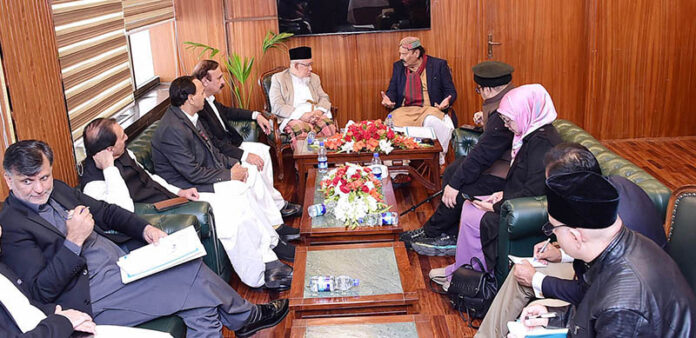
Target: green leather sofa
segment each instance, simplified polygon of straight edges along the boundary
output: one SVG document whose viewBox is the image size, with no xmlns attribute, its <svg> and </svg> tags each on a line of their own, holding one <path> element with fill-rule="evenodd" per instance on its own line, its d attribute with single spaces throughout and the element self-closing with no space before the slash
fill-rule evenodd
<svg viewBox="0 0 696 338">
<path fill-rule="evenodd" d="M 696 266 L 693 262 L 694 254 L 693 244 L 696 240 L 696 185 L 689 185 L 678 188 L 674 193 L 670 201 L 665 225 L 668 241 L 666 250 L 679 267 L 684 276 L 694 292 L 696 292 Z"/>
<path fill-rule="evenodd" d="M 547 221 L 545 196 L 520 198 L 507 201 L 502 205 L 499 229 L 498 256 L 496 264 L 495 273 L 498 283 L 503 283 L 510 269 L 508 255 L 525 256 L 531 256 L 535 244 L 545 239 L 540 227 Z M 639 185 L 650 197 L 658 211 L 660 216 L 664 217 L 671 192 L 668 188 L 652 176 L 634 164 L 610 151 L 588 133 L 570 121 L 560 119 L 553 122 L 564 142 L 575 142 L 583 144 L 595 155 L 599 162 L 604 175 L 621 175 Z M 455 153 L 455 157 L 464 156 L 471 150 L 478 140 L 480 133 L 458 128 L 453 132 L 452 145 Z"/>
</svg>

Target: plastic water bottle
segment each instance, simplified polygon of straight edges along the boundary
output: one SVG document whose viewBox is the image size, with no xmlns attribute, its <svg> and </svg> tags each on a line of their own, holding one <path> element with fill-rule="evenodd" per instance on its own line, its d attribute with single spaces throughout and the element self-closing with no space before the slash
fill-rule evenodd
<svg viewBox="0 0 696 338">
<path fill-rule="evenodd" d="M 382 162 L 380 158 L 378 153 L 373 153 L 373 157 L 371 161 L 371 166 L 372 172 L 377 179 L 381 179 L 382 175 Z"/>
<path fill-rule="evenodd" d="M 307 143 L 308 146 L 313 144 L 315 140 L 316 136 L 316 135 L 314 131 L 310 131 L 307 135 L 306 139 Z"/>
<path fill-rule="evenodd" d="M 354 287 L 359 286 L 359 280 L 344 275 L 336 277 L 332 276 L 311 276 L 309 283 L 309 289 L 313 292 L 322 292 L 345 291 L 349 290 Z"/>
<path fill-rule="evenodd" d="M 334 289 L 340 291 L 346 291 L 352 288 L 353 287 L 359 286 L 359 279 L 354 279 L 348 276 L 343 275 L 335 278 L 335 284 Z"/>
<path fill-rule="evenodd" d="M 327 152 L 323 141 L 320 141 L 319 145 L 318 156 L 318 169 L 319 173 L 323 175 L 324 174 L 328 171 L 328 163 Z"/>
<path fill-rule="evenodd" d="M 308 213 L 311 218 L 312 218 L 326 214 L 326 206 L 323 204 L 313 204 L 315 205 L 310 205 L 308 208 Z"/>
<path fill-rule="evenodd" d="M 386 212 L 381 214 L 381 224 L 383 225 L 394 226 L 398 225 L 398 218 L 399 216 L 397 212 Z"/>
<path fill-rule="evenodd" d="M 392 129 L 394 128 L 394 123 L 392 118 L 392 114 L 390 112 L 384 122 L 384 123 L 386 126 Z"/>
</svg>

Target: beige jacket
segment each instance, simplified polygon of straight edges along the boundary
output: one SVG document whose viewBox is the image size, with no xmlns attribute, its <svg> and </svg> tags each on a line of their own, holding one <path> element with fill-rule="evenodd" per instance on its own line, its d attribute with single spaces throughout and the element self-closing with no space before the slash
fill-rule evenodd
<svg viewBox="0 0 696 338">
<path fill-rule="evenodd" d="M 283 71 L 272 75 L 272 82 L 269 93 L 269 98 L 271 105 L 271 112 L 276 115 L 282 118 L 286 118 L 290 116 L 295 109 L 293 105 L 294 98 L 294 94 L 292 78 L 289 69 Z M 318 75 L 311 73 L 310 78 L 309 87 L 313 100 L 319 103 L 316 105 L 330 111 L 331 105 L 328 95 L 321 86 L 320 79 Z"/>
</svg>

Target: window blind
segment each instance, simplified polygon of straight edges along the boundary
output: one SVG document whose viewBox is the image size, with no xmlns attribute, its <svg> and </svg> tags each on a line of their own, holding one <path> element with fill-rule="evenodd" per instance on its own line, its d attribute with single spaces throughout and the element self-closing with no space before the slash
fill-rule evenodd
<svg viewBox="0 0 696 338">
<path fill-rule="evenodd" d="M 171 0 L 123 0 L 123 10 L 126 30 L 128 31 L 174 18 L 175 16 L 173 1 Z"/>
<path fill-rule="evenodd" d="M 124 27 L 123 5 L 121 0 L 55 0 L 51 2 L 60 64 L 72 135 L 74 140 L 80 138 L 85 125 L 95 118 L 112 116 L 133 101 L 133 82 L 130 70 L 126 33 Z"/>
</svg>

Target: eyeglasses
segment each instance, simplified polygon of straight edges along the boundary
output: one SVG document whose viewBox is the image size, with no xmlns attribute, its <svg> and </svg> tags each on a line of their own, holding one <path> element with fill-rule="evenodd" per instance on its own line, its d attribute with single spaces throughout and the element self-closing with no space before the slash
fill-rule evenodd
<svg viewBox="0 0 696 338">
<path fill-rule="evenodd" d="M 298 64 L 306 67 L 310 67 L 314 64 L 312 62 L 308 63 L 304 63 L 298 62 Z"/>
<path fill-rule="evenodd" d="M 509 125 L 512 120 L 508 117 L 502 114 L 500 114 L 500 117 L 501 119 L 504 123 L 505 124 Z"/>
<path fill-rule="evenodd" d="M 548 237 L 551 237 L 549 236 L 553 235 L 553 231 L 558 228 L 565 227 L 571 227 L 567 225 L 565 225 L 553 226 L 550 222 L 546 222 L 542 227 L 542 230 L 544 234 Z"/>
<path fill-rule="evenodd" d="M 483 89 L 481 86 L 476 86 L 478 87 L 474 87 L 476 88 L 474 89 L 477 94 L 481 94 L 481 93 Z"/>
</svg>

